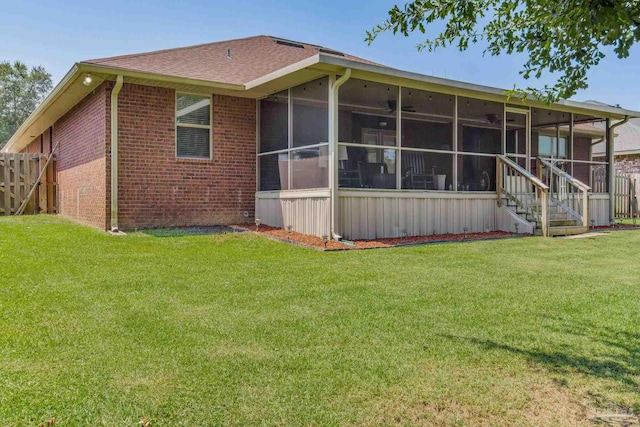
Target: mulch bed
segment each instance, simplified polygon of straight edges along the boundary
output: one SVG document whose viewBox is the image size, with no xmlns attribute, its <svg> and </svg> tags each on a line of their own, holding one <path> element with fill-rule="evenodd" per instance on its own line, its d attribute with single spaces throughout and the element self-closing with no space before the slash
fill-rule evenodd
<svg viewBox="0 0 640 427">
<path fill-rule="evenodd" d="M 316 236 L 304 234 L 293 231 L 288 235 L 286 230 L 279 228 L 261 224 L 257 232 L 261 234 L 278 240 L 325 250 L 345 250 L 379 248 L 432 243 L 455 242 L 477 240 L 481 240 L 512 237 L 514 233 L 498 231 L 483 233 L 468 233 L 466 237 L 462 234 L 447 234 L 423 236 L 412 236 L 396 238 L 385 238 L 366 240 L 358 240 L 345 243 L 331 240 L 327 242 L 326 249 L 322 238 Z M 249 230 L 256 231 L 256 227 L 246 224 L 240 226 Z"/>
<path fill-rule="evenodd" d="M 636 229 L 640 230 L 640 221 L 639 221 L 637 226 L 635 226 L 631 224 L 617 224 L 614 226 L 606 225 L 608 226 L 600 226 L 590 227 L 590 230 L 631 230 Z"/>
</svg>

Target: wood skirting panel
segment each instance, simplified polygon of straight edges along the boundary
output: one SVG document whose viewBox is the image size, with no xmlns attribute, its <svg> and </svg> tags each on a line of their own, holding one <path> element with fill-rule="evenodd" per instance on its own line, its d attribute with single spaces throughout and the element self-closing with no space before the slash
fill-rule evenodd
<svg viewBox="0 0 640 427">
<path fill-rule="evenodd" d="M 463 233 L 466 226 L 469 233 L 491 231 L 496 230 L 497 201 L 495 192 L 479 194 L 445 192 L 441 193 L 381 192 L 367 192 L 345 191 L 340 193 L 340 234 L 347 239 L 371 239 L 389 237 L 402 237 L 405 229 L 408 236 L 454 233 Z"/>
<path fill-rule="evenodd" d="M 609 213 L 609 194 L 590 194 L 589 206 L 590 220 L 594 218 L 596 226 L 604 226 L 610 224 Z M 589 226 L 592 224 L 588 224 Z"/>
<path fill-rule="evenodd" d="M 298 192 L 294 191 L 256 193 L 256 218 L 260 219 L 262 224 L 283 228 L 290 225 L 295 232 L 319 236 L 329 235 L 330 227 L 330 199 L 328 191 L 315 191 L 303 190 Z"/>
</svg>

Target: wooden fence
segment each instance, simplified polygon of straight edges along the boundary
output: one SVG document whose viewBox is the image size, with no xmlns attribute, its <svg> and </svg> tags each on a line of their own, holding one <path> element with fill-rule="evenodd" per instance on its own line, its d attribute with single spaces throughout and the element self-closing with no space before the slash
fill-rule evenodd
<svg viewBox="0 0 640 427">
<path fill-rule="evenodd" d="M 36 182 L 40 173 L 47 163 L 48 156 L 39 154 L 9 153 L 0 153 L 0 215 L 14 215 L 36 184 L 38 186 L 25 208 L 23 213 L 56 213 L 56 205 L 55 158 L 50 162 L 39 183 Z"/>
<path fill-rule="evenodd" d="M 628 218 L 637 217 L 637 204 L 640 197 L 640 188 L 638 188 L 640 181 L 640 174 L 628 174 L 616 173 L 615 180 L 615 191 L 614 195 L 615 217 L 618 218 Z"/>
</svg>

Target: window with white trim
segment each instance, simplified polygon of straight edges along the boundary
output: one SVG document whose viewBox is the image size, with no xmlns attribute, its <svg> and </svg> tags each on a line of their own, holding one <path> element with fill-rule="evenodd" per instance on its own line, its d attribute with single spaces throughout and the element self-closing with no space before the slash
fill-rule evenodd
<svg viewBox="0 0 640 427">
<path fill-rule="evenodd" d="M 176 156 L 180 158 L 192 158 L 211 159 L 211 97 L 205 96 L 181 93 L 177 93 L 176 98 Z"/>
</svg>

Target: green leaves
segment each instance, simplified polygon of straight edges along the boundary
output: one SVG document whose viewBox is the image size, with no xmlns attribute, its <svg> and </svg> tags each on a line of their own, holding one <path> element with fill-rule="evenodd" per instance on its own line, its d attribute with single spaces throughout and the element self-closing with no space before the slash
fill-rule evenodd
<svg viewBox="0 0 640 427">
<path fill-rule="evenodd" d="M 640 39 L 640 3 L 636 0 L 416 0 L 405 5 L 402 9 L 395 5 L 388 13 L 390 18 L 366 33 L 366 40 L 370 45 L 380 33 L 390 31 L 407 36 L 417 30 L 425 35 L 432 23 L 445 22 L 444 30 L 433 37 L 429 37 L 417 46 L 418 50 L 432 51 L 440 47 L 455 45 L 462 51 L 481 40 L 488 42 L 485 52 L 494 55 L 528 52 L 529 56 L 520 73 L 526 79 L 539 78 L 546 73 L 560 73 L 555 85 L 539 88 L 515 89 L 511 94 L 531 96 L 551 103 L 561 98 L 569 98 L 579 90 L 587 87 L 587 73 L 590 68 L 597 65 L 605 56 L 604 50 L 611 47 L 618 58 L 628 57 L 630 47 Z"/>
<path fill-rule="evenodd" d="M 17 61 L 12 64 L 8 62 L 0 62 L 0 148 L 6 143 L 17 129 L 37 106 L 52 87 L 51 75 L 41 66 L 33 67 L 29 69 L 24 63 Z"/>
</svg>

